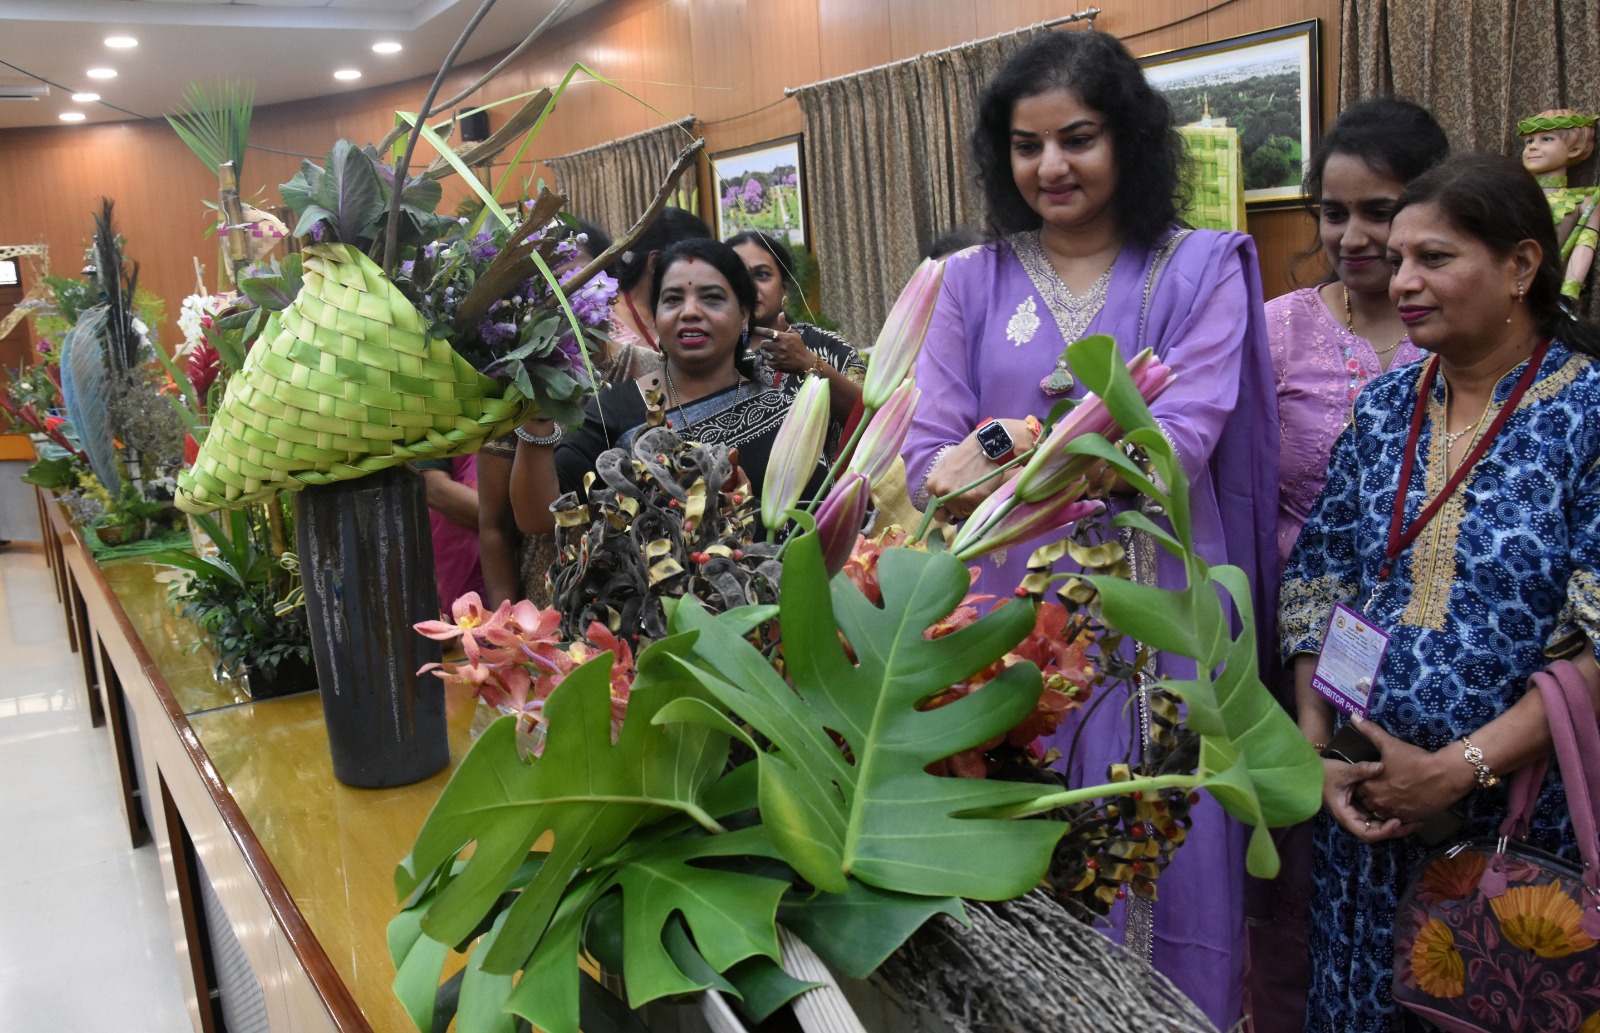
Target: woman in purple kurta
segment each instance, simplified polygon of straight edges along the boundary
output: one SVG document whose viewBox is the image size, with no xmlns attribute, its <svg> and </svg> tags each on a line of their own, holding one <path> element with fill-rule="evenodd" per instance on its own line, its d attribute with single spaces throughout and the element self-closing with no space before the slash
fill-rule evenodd
<svg viewBox="0 0 1600 1033">
<path fill-rule="evenodd" d="M 1112 334 L 1127 358 L 1147 346 L 1179 374 L 1176 383 L 1150 407 L 1190 478 L 1195 544 L 1207 562 L 1237 564 L 1250 575 L 1258 611 L 1271 614 L 1275 568 L 1277 418 L 1254 247 L 1244 234 L 1174 230 L 1182 145 L 1171 127 L 1170 111 L 1120 43 L 1099 33 L 1050 33 L 1017 53 L 985 92 L 972 142 L 998 240 L 950 258 L 936 314 L 916 371 L 922 399 L 905 451 L 909 485 L 937 495 L 969 482 L 989 465 L 972 432 L 986 419 L 1002 420 L 1020 448 L 1030 444 L 1020 420 L 1084 392 L 1055 371 L 1065 345 L 1093 332 Z M 1112 910 L 1110 934 L 1143 952 L 1223 1029 L 1238 1021 L 1244 960 L 1244 830 L 1206 795 L 1194 809 L 1194 826 L 1159 881 L 1160 903 L 1138 901 Z M 1111 702 L 1094 709 L 1067 773 L 1075 786 L 1107 781 L 1107 765 L 1128 759 L 1138 732 L 1139 708 Z M 983 561 L 976 590 L 1010 596 L 1039 540 Z M 1128 541 L 1136 577 L 1176 588 L 1184 584 L 1182 566 L 1139 534 Z M 1183 678 L 1194 666 L 1179 658 L 1161 658 L 1159 672 Z M 1108 482 L 1113 509 L 1137 503 Z M 966 495 L 947 506 L 956 516 L 970 511 L 975 500 Z M 1065 752 L 1078 725 L 1068 724 L 1054 739 Z"/>
</svg>

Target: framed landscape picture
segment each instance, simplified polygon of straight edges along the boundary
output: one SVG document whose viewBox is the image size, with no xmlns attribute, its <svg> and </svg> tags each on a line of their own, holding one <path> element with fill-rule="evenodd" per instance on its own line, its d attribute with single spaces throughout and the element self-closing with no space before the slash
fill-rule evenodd
<svg viewBox="0 0 1600 1033">
<path fill-rule="evenodd" d="M 769 232 L 788 245 L 808 248 L 809 244 L 801 158 L 801 137 L 797 135 L 711 155 L 716 200 L 716 236 L 720 240 L 744 230 L 756 229 Z"/>
<path fill-rule="evenodd" d="M 1179 126 L 1232 127 L 1238 129 L 1246 202 L 1251 208 L 1295 206 L 1303 200 L 1303 165 L 1320 133 L 1320 95 L 1318 22 L 1314 19 L 1250 34 L 1140 58 L 1149 82 L 1169 99 Z"/>
</svg>

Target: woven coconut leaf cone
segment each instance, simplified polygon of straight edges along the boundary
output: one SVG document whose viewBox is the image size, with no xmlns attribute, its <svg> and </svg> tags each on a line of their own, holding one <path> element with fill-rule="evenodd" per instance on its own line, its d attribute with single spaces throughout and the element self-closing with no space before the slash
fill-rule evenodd
<svg viewBox="0 0 1600 1033">
<path fill-rule="evenodd" d="M 488 439 L 508 433 L 531 405 L 517 389 L 481 374 L 443 339 L 431 337 L 423 317 L 368 257 L 347 244 L 323 244 L 305 248 L 303 289 L 288 308 L 271 316 L 239 374 L 232 378 L 196 462 L 178 478 L 177 505 L 191 514 L 241 506 L 285 487 L 292 490 L 356 478 L 405 462 L 470 453 Z"/>
</svg>

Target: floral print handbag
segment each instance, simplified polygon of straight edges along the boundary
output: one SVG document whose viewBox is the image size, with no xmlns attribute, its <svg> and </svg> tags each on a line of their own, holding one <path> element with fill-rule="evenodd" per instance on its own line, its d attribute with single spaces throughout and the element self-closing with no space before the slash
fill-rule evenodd
<svg viewBox="0 0 1600 1033">
<path fill-rule="evenodd" d="M 1549 762 L 1534 762 L 1514 776 L 1509 811 L 1498 838 L 1462 842 L 1431 856 L 1400 898 L 1395 927 L 1393 995 L 1397 1002 L 1445 1031 L 1512 1033 L 1600 1033 L 1600 847 L 1597 843 L 1595 803 L 1600 801 L 1600 731 L 1583 677 L 1569 661 L 1559 661 L 1531 679 L 1542 694 L 1584 867 L 1515 841 L 1525 835 Z"/>
</svg>

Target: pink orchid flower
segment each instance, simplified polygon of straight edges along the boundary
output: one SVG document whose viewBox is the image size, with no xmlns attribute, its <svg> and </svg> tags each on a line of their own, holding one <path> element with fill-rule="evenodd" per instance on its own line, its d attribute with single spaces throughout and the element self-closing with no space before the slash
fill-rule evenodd
<svg viewBox="0 0 1600 1033">
<path fill-rule="evenodd" d="M 423 621 L 414 625 L 414 630 L 426 637 L 439 641 L 448 641 L 459 638 L 463 649 L 470 661 L 477 663 L 479 649 L 490 633 L 503 628 L 511 617 L 512 607 L 508 601 L 492 612 L 484 609 L 481 598 L 476 592 L 469 592 L 455 600 L 451 609 L 453 621 Z"/>
</svg>

